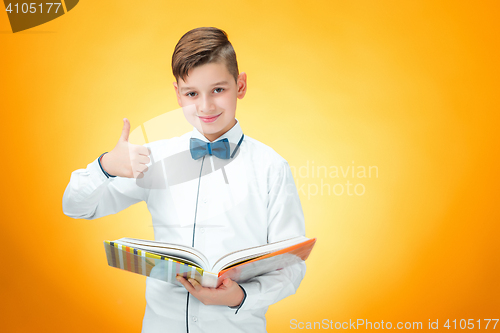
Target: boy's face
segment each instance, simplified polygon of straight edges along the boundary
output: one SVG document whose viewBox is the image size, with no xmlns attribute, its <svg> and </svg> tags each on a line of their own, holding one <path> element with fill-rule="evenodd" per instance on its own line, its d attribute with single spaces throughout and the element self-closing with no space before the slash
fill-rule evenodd
<svg viewBox="0 0 500 333">
<path fill-rule="evenodd" d="M 224 63 L 210 63 L 193 68 L 189 71 L 185 81 L 180 77 L 178 83 L 174 82 L 173 84 L 175 88 L 179 105 L 183 108 L 184 114 L 189 123 L 198 129 L 208 140 L 213 141 L 229 130 L 236 124 L 235 115 L 237 98 L 242 99 L 246 92 L 246 73 L 240 73 L 238 77 L 238 82 L 235 82 L 234 78 L 229 72 Z"/>
</svg>

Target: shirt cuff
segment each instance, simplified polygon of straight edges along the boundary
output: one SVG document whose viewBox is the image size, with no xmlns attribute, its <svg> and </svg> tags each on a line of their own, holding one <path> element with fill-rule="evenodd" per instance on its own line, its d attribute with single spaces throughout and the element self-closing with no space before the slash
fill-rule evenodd
<svg viewBox="0 0 500 333">
<path fill-rule="evenodd" d="M 112 178 L 117 177 L 112 175 L 111 175 L 104 170 L 101 164 L 101 159 L 103 155 L 107 153 L 106 151 L 105 153 L 101 154 L 98 159 L 98 162 L 100 167 L 102 171 L 106 176 L 108 178 Z"/>
<path fill-rule="evenodd" d="M 239 309 L 242 307 L 247 297 L 247 294 L 244 288 L 240 285 L 238 286 L 243 290 L 244 294 L 244 295 L 243 299 L 239 305 L 230 307 L 228 308 L 235 309 L 236 309 L 235 314 L 237 314 Z"/>
</svg>

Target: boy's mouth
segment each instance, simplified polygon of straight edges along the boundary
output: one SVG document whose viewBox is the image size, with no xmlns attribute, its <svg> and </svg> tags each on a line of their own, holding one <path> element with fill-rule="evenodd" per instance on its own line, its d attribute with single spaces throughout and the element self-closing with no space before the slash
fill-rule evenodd
<svg viewBox="0 0 500 333">
<path fill-rule="evenodd" d="M 218 119 L 218 117 L 222 114 L 217 114 L 219 115 L 211 116 L 206 116 L 204 117 L 198 116 L 203 122 L 208 123 L 213 122 Z"/>
</svg>

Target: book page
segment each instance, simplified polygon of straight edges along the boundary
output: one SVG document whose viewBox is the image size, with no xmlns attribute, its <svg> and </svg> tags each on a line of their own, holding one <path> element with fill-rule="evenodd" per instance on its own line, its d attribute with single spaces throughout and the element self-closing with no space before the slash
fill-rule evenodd
<svg viewBox="0 0 500 333">
<path fill-rule="evenodd" d="M 225 278 L 229 278 L 239 283 L 247 281 L 254 277 L 282 269 L 284 268 L 306 260 L 311 252 L 315 244 L 316 238 L 313 238 L 277 251 L 274 251 L 264 256 L 240 263 L 237 265 L 225 269 L 219 273 L 218 286 Z"/>
<path fill-rule="evenodd" d="M 213 272 L 219 272 L 225 269 L 230 266 L 259 257 L 284 248 L 309 240 L 306 236 L 299 236 L 297 237 L 273 243 L 266 244 L 261 246 L 254 247 L 241 250 L 230 253 L 220 258 L 214 265 L 211 270 Z"/>
</svg>

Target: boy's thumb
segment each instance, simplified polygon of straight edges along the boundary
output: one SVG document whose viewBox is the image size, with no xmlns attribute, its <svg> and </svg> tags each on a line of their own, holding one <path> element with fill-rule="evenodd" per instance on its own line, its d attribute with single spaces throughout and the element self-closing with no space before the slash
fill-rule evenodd
<svg viewBox="0 0 500 333">
<path fill-rule="evenodd" d="M 124 122 L 121 135 L 120 140 L 127 141 L 128 141 L 129 137 L 130 129 L 130 124 L 127 118 L 124 118 L 123 120 Z"/>
</svg>

